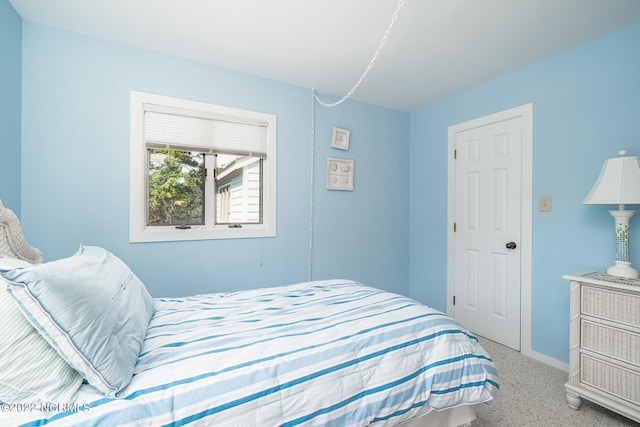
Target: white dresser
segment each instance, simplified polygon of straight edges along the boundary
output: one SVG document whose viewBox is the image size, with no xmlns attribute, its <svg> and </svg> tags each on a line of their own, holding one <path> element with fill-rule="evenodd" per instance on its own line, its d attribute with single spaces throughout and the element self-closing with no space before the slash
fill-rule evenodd
<svg viewBox="0 0 640 427">
<path fill-rule="evenodd" d="M 562 276 L 570 282 L 570 333 L 569 380 L 565 385 L 567 402 L 571 408 L 578 409 L 583 398 L 608 408 L 640 423 L 640 280 L 626 280 L 607 275 L 602 272 L 592 271 L 583 273 Z"/>
</svg>

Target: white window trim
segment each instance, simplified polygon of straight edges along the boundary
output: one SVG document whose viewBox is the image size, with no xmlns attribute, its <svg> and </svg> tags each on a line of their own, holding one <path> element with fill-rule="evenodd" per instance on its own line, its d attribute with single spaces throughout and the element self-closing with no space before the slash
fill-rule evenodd
<svg viewBox="0 0 640 427">
<path fill-rule="evenodd" d="M 136 91 L 131 91 L 130 100 L 130 231 L 129 242 L 150 242 L 242 238 L 276 237 L 276 130 L 277 120 L 275 115 L 271 114 L 251 111 Z M 263 224 L 244 224 L 239 228 L 231 228 L 227 225 L 216 225 L 208 227 L 193 227 L 189 229 L 177 229 L 173 227 L 146 227 L 146 148 L 144 140 L 144 103 L 206 112 L 215 115 L 223 115 L 267 122 L 267 157 L 263 174 Z"/>
</svg>

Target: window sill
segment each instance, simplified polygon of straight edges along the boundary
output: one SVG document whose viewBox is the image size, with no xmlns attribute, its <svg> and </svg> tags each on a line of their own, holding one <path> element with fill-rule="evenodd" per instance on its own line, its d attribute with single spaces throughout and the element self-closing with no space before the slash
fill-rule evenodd
<svg viewBox="0 0 640 427">
<path fill-rule="evenodd" d="M 131 229 L 129 241 L 132 243 L 175 241 L 206 240 L 223 239 L 275 237 L 276 233 L 275 225 L 272 226 L 244 224 L 240 227 L 218 226 L 214 228 L 193 227 L 186 229 L 178 229 L 174 227 L 145 227 L 137 230 Z"/>
</svg>

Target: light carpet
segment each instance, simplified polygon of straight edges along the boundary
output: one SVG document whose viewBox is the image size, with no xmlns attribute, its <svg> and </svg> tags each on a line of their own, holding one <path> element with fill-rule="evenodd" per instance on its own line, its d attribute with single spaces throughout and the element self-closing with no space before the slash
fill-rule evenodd
<svg viewBox="0 0 640 427">
<path fill-rule="evenodd" d="M 640 425 L 631 420 L 583 399 L 579 410 L 570 409 L 566 403 L 564 385 L 568 377 L 566 372 L 529 358 L 510 348 L 479 336 L 480 343 L 489 353 L 493 359 L 499 374 L 500 389 L 493 401 L 476 407 L 477 419 L 471 423 L 471 427 L 490 426 L 504 426 L 513 427 L 526 426 L 561 427 L 578 426 L 582 427 L 633 426 Z"/>
</svg>

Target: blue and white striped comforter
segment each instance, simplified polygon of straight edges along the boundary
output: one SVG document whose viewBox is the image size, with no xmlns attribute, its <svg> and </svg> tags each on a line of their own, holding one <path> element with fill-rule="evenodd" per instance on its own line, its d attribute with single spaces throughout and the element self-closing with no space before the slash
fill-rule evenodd
<svg viewBox="0 0 640 427">
<path fill-rule="evenodd" d="M 155 299 L 157 311 L 151 321 L 133 380 L 119 399 L 106 399 L 86 384 L 78 395 L 78 407 L 69 412 L 31 413 L 16 414 L 26 426 L 50 423 L 54 425 L 149 426 L 176 425 L 220 426 L 335 426 L 394 425 L 436 410 L 489 401 L 498 386 L 496 370 L 490 358 L 474 337 L 448 316 L 407 298 L 349 281 L 341 280 L 303 283 L 288 286 L 170 299 Z"/>
</svg>

